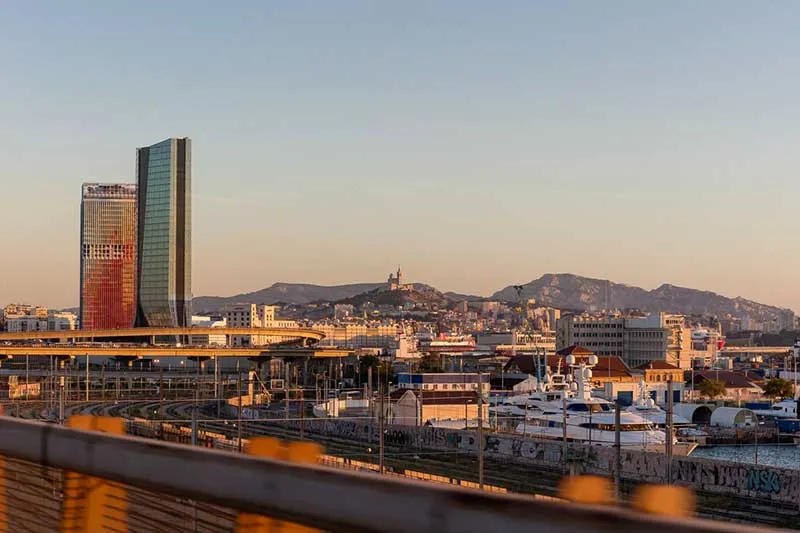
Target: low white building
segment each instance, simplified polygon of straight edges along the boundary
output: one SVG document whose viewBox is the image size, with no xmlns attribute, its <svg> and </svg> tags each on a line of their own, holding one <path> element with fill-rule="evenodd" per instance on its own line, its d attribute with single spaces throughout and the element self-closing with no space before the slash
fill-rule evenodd
<svg viewBox="0 0 800 533">
<path fill-rule="evenodd" d="M 430 425 L 434 424 L 438 421 L 448 421 L 448 424 L 455 424 L 458 429 L 477 425 L 477 421 L 482 418 L 485 422 L 489 420 L 488 402 L 484 402 L 480 407 L 480 415 L 478 394 L 476 390 L 446 391 L 422 390 L 399 389 L 391 393 L 389 402 L 384 405 L 388 424 L 413 426 Z M 378 405 L 373 401 L 373 409 L 377 409 L 376 415 L 381 412 Z"/>
<path fill-rule="evenodd" d="M 189 340 L 190 344 L 198 346 L 225 346 L 227 342 L 226 334 L 220 334 L 218 335 L 192 335 Z M 226 327 L 226 319 L 215 319 L 209 316 L 192 316 L 192 327 L 215 328 L 222 328 Z"/>
</svg>

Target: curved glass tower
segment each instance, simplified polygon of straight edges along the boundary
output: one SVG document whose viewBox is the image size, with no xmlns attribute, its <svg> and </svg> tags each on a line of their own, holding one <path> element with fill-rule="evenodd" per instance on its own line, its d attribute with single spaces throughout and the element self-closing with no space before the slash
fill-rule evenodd
<svg viewBox="0 0 800 533">
<path fill-rule="evenodd" d="M 171 138 L 154 145 L 137 149 L 137 160 L 138 266 L 136 327 L 189 327 L 191 323 L 191 143 L 189 138 Z"/>
</svg>

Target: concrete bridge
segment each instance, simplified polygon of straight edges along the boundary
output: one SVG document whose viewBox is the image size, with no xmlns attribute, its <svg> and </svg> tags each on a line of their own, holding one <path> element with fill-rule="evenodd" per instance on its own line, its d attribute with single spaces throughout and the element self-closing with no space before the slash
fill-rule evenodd
<svg viewBox="0 0 800 533">
<path fill-rule="evenodd" d="M 273 337 L 295 337 L 305 345 L 322 340 L 326 336 L 323 332 L 306 328 L 250 328 L 218 327 L 164 328 L 147 327 L 145 328 L 113 329 L 79 330 L 52 331 L 0 332 L 0 343 L 11 341 L 59 340 L 63 341 L 81 339 L 87 340 L 112 339 L 131 337 L 147 338 L 160 337 L 176 337 L 233 335 L 238 336 Z"/>
</svg>

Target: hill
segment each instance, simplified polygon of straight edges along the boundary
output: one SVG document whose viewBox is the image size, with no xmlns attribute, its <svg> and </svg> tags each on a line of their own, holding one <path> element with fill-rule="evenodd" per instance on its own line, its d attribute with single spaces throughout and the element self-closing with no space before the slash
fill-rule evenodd
<svg viewBox="0 0 800 533">
<path fill-rule="evenodd" d="M 271 287 L 248 293 L 244 293 L 229 297 L 207 296 L 193 298 L 193 306 L 194 312 L 217 311 L 235 304 L 241 303 L 272 304 L 278 302 L 297 304 L 305 304 L 320 301 L 338 301 L 371 291 L 384 286 L 386 283 L 364 283 L 330 286 L 296 283 L 275 283 Z"/>
<path fill-rule="evenodd" d="M 446 296 L 434 288 L 424 284 L 414 284 L 412 290 L 408 291 L 387 291 L 383 286 L 336 302 L 337 303 L 350 304 L 358 306 L 368 302 L 377 305 L 387 305 L 396 307 L 409 304 L 422 305 L 430 308 L 434 306 L 443 307 L 447 307 L 451 302 Z"/>
<path fill-rule="evenodd" d="M 776 319 L 783 310 L 778 307 L 758 303 L 741 297 L 729 298 L 712 292 L 664 284 L 650 291 L 638 287 L 570 274 L 545 274 L 539 278 L 523 285 L 522 298 L 535 298 L 538 303 L 564 309 L 600 309 L 608 307 L 621 309 L 634 308 L 649 312 L 672 312 L 688 314 L 706 314 L 720 317 L 729 313 L 735 316 L 749 315 L 753 319 L 761 321 L 770 321 Z M 493 294 L 492 299 L 510 302 L 518 301 L 516 286 L 509 286 Z"/>
</svg>

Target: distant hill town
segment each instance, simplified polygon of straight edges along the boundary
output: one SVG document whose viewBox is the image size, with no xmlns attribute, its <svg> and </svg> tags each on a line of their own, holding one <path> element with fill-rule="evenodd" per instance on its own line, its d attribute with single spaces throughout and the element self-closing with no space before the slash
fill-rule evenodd
<svg viewBox="0 0 800 533">
<path fill-rule="evenodd" d="M 666 284 L 649 291 L 639 287 L 565 273 L 561 274 L 546 274 L 524 285 L 511 285 L 495 292 L 490 298 L 452 293 L 443 293 L 425 284 L 408 284 L 408 290 L 392 295 L 381 293 L 387 290 L 387 283 L 364 283 L 330 286 L 295 283 L 278 283 L 258 291 L 227 297 L 196 297 L 192 305 L 196 311 L 217 311 L 236 303 L 291 304 L 303 305 L 316 302 L 359 303 L 369 300 L 378 303 L 392 304 L 404 300 L 424 300 L 444 306 L 461 301 L 493 301 L 512 302 L 534 298 L 538 304 L 564 309 L 587 310 L 610 308 L 621 309 L 637 309 L 647 312 L 672 312 L 690 314 L 724 316 L 748 316 L 763 323 L 780 320 L 785 309 L 752 301 L 741 297 L 730 298 L 712 292 Z"/>
</svg>

